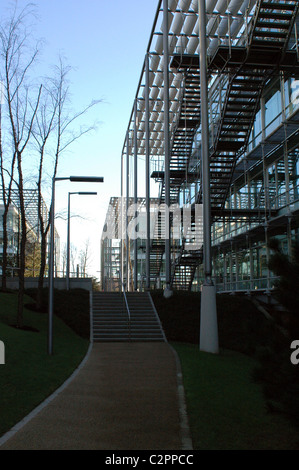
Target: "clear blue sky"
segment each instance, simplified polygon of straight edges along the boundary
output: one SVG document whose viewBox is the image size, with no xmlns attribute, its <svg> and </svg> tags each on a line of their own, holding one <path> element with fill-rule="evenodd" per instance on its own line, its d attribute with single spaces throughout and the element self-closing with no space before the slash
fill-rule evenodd
<svg viewBox="0 0 299 470">
<path fill-rule="evenodd" d="M 37 7 L 39 17 L 37 21 L 35 34 L 37 38 L 42 38 L 46 41 L 40 58 L 40 68 L 56 63 L 59 53 L 65 56 L 68 64 L 75 68 L 71 75 L 72 104 L 75 110 L 80 110 L 93 99 L 104 100 L 88 116 L 88 122 L 100 121 L 97 131 L 84 137 L 70 149 L 61 161 L 58 176 L 79 175 L 93 175 L 104 176 L 105 183 L 100 185 L 85 185 L 62 183 L 57 184 L 57 192 L 56 207 L 58 211 L 67 208 L 67 191 L 98 191 L 99 197 L 72 197 L 72 209 L 78 214 L 83 215 L 88 219 L 72 219 L 71 240 L 79 249 L 86 238 L 90 238 L 94 260 L 91 274 L 100 269 L 99 244 L 105 216 L 110 196 L 120 196 L 120 158 L 135 94 L 158 3 L 158 0 L 39 0 L 34 2 Z M 9 0 L 0 0 L 0 16 L 2 17 L 13 2 Z M 65 243 L 66 223 L 58 221 L 57 227 L 61 236 L 61 243 Z M 17 0 L 20 9 L 30 2 L 23 0 Z"/>
</svg>

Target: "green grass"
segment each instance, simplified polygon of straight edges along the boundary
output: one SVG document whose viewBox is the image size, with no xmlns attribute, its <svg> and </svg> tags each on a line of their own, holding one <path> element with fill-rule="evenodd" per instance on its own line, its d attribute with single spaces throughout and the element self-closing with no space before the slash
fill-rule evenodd
<svg viewBox="0 0 299 470">
<path fill-rule="evenodd" d="M 198 312 L 198 297 L 183 294 L 166 305 L 163 299 L 155 298 L 167 336 L 177 351 L 181 360 L 188 413 L 194 448 L 202 450 L 256 450 L 260 449 L 277 450 L 299 450 L 298 429 L 294 428 L 281 414 L 268 412 L 260 385 L 252 381 L 252 373 L 256 365 L 255 359 L 236 350 L 242 337 L 242 349 L 251 352 L 253 344 L 259 344 L 266 334 L 259 317 L 247 306 L 247 316 L 243 322 L 236 321 L 239 310 L 244 316 L 245 308 L 240 299 L 234 298 L 222 299 L 220 311 L 220 334 L 225 340 L 219 355 L 208 354 L 199 351 L 198 344 L 199 317 Z M 0 366 L 0 437 L 25 416 L 63 383 L 83 359 L 89 344 L 88 340 L 79 336 L 60 318 L 54 316 L 54 356 L 47 355 L 48 317 L 46 313 L 38 313 L 24 308 L 24 322 L 26 326 L 34 328 L 39 332 L 18 330 L 12 326 L 16 319 L 16 294 L 0 294 L 0 340 L 4 341 L 6 350 L 6 364 Z M 82 299 L 83 303 L 76 314 L 76 330 L 86 331 L 86 319 L 88 314 L 84 305 L 86 300 Z M 68 306 L 58 313 L 70 325 L 70 317 L 75 311 L 75 307 L 68 297 Z M 195 343 L 186 345 L 186 335 Z M 26 297 L 25 304 L 32 304 L 32 299 Z M 78 304 L 77 296 L 73 303 Z"/>
<path fill-rule="evenodd" d="M 188 414 L 194 449 L 211 450 L 299 450 L 299 443 L 298 430 L 294 427 L 281 415 L 268 412 L 265 405 L 261 387 L 252 381 L 251 376 L 255 363 L 254 359 L 234 351 L 223 350 L 217 355 L 200 352 L 198 346 L 190 344 L 178 343 L 172 343 L 178 353 L 181 361 Z"/>
<path fill-rule="evenodd" d="M 80 337 L 61 320 L 54 315 L 53 324 L 53 355 L 49 356 L 47 352 L 48 318 L 47 314 L 39 313 L 24 309 L 24 324 L 39 331 L 20 330 L 13 327 L 16 321 L 16 315 L 17 295 L 12 293 L 0 293 L 0 339 L 5 343 L 5 365 L 0 365 L 0 394 L 1 398 L 0 405 L 0 436 L 6 432 L 60 386 L 74 371 L 86 354 L 89 344 L 88 340 Z M 25 303 L 33 302 L 30 298 L 26 298 Z"/>
</svg>

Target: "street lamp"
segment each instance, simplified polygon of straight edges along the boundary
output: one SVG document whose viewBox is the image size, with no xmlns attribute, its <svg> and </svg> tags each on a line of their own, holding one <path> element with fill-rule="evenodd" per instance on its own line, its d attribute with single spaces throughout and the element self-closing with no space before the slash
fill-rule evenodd
<svg viewBox="0 0 299 470">
<path fill-rule="evenodd" d="M 104 177 L 92 177 L 72 176 L 67 177 L 52 177 L 52 193 L 51 210 L 51 214 L 50 221 L 51 219 L 50 242 L 49 265 L 49 288 L 48 311 L 48 354 L 51 355 L 53 354 L 53 302 L 54 280 L 54 237 L 55 229 L 54 225 L 55 209 L 55 185 L 56 181 L 67 180 L 74 182 L 95 182 L 100 183 L 104 182 Z"/>
<path fill-rule="evenodd" d="M 70 196 L 73 195 L 97 195 L 97 192 L 69 192 L 68 195 L 68 209 L 67 230 L 67 250 L 66 271 L 66 287 L 68 291 L 70 287 L 70 235 Z"/>
</svg>

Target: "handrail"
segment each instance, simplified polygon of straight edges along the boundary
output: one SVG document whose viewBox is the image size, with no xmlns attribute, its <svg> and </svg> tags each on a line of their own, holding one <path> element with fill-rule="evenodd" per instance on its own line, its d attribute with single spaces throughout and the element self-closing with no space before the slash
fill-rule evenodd
<svg viewBox="0 0 299 470">
<path fill-rule="evenodd" d="M 120 280 L 122 288 L 122 291 L 125 302 L 128 318 L 129 334 L 129 338 L 131 341 L 131 315 L 129 307 L 125 290 L 125 288 L 124 284 L 122 280 Z"/>
<path fill-rule="evenodd" d="M 125 302 L 128 315 L 129 320 L 130 320 L 131 314 L 130 315 L 130 310 L 128 304 L 125 290 L 123 282 L 121 283 L 122 285 L 122 290 Z"/>
</svg>

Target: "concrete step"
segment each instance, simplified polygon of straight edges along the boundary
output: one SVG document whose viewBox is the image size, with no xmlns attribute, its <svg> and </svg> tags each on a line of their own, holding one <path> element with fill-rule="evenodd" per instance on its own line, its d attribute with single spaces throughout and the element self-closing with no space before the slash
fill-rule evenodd
<svg viewBox="0 0 299 470">
<path fill-rule="evenodd" d="M 165 341 L 165 337 L 158 317 L 148 293 L 134 293 L 127 293 L 127 300 L 130 312 L 130 320 L 127 312 L 124 299 L 122 295 L 118 293 L 95 293 L 93 299 L 93 340 L 97 342 L 103 341 Z"/>
</svg>

